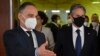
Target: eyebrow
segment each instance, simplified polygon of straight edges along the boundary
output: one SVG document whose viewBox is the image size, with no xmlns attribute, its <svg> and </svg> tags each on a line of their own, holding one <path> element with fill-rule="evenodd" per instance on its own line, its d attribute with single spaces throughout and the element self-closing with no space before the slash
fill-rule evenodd
<svg viewBox="0 0 100 56">
<path fill-rule="evenodd" d="M 26 16 L 33 17 L 34 17 L 34 14 L 29 14 Z"/>
<path fill-rule="evenodd" d="M 85 15 L 82 15 L 83 18 Z M 81 15 L 77 15 L 75 16 L 79 16 Z"/>
</svg>

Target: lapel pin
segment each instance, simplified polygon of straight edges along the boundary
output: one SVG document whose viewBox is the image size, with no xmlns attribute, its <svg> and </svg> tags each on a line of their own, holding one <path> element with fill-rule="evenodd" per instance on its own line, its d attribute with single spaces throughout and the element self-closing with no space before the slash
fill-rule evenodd
<svg viewBox="0 0 100 56">
<path fill-rule="evenodd" d="M 90 35 L 90 33 L 87 34 Z"/>
</svg>

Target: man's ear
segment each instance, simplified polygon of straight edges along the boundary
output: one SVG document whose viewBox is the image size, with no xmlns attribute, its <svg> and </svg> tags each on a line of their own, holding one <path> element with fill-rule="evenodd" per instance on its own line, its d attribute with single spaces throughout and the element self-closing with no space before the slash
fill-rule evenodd
<svg viewBox="0 0 100 56">
<path fill-rule="evenodd" d="M 70 17 L 70 18 L 72 21 L 73 23 L 74 20 L 71 14 Z"/>
<path fill-rule="evenodd" d="M 18 17 L 19 21 L 21 17 L 22 19 L 21 13 L 18 13 Z"/>
<path fill-rule="evenodd" d="M 43 24 L 43 20 L 41 20 L 42 22 Z"/>
</svg>

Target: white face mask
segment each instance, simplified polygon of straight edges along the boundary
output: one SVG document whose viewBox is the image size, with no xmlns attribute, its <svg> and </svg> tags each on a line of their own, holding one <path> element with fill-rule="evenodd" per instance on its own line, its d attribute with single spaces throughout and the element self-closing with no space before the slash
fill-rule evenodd
<svg viewBox="0 0 100 56">
<path fill-rule="evenodd" d="M 93 22 L 92 23 L 93 27 L 96 27 L 98 24 L 99 23 Z"/>
<path fill-rule="evenodd" d="M 88 26 L 88 22 L 84 22 L 84 26 Z"/>
<path fill-rule="evenodd" d="M 35 29 L 35 28 L 37 24 L 37 22 L 36 18 L 27 18 L 25 21 L 25 26 L 30 29 Z"/>
</svg>

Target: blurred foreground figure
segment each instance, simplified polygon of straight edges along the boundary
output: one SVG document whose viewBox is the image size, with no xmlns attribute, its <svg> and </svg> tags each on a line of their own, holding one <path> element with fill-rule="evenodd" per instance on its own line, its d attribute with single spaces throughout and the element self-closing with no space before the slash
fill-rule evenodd
<svg viewBox="0 0 100 56">
<path fill-rule="evenodd" d="M 4 42 L 6 49 L 7 56 L 56 56 L 53 52 L 46 49 L 45 47 L 47 46 L 48 42 L 45 41 L 45 37 L 43 33 L 37 32 L 39 31 L 34 30 L 37 24 L 37 22 L 36 18 L 37 14 L 38 14 L 37 9 L 34 4 L 33 4 L 29 2 L 26 2 L 22 4 L 19 8 L 18 17 L 20 24 L 18 27 L 11 30 L 6 31 L 4 34 Z"/>
</svg>

